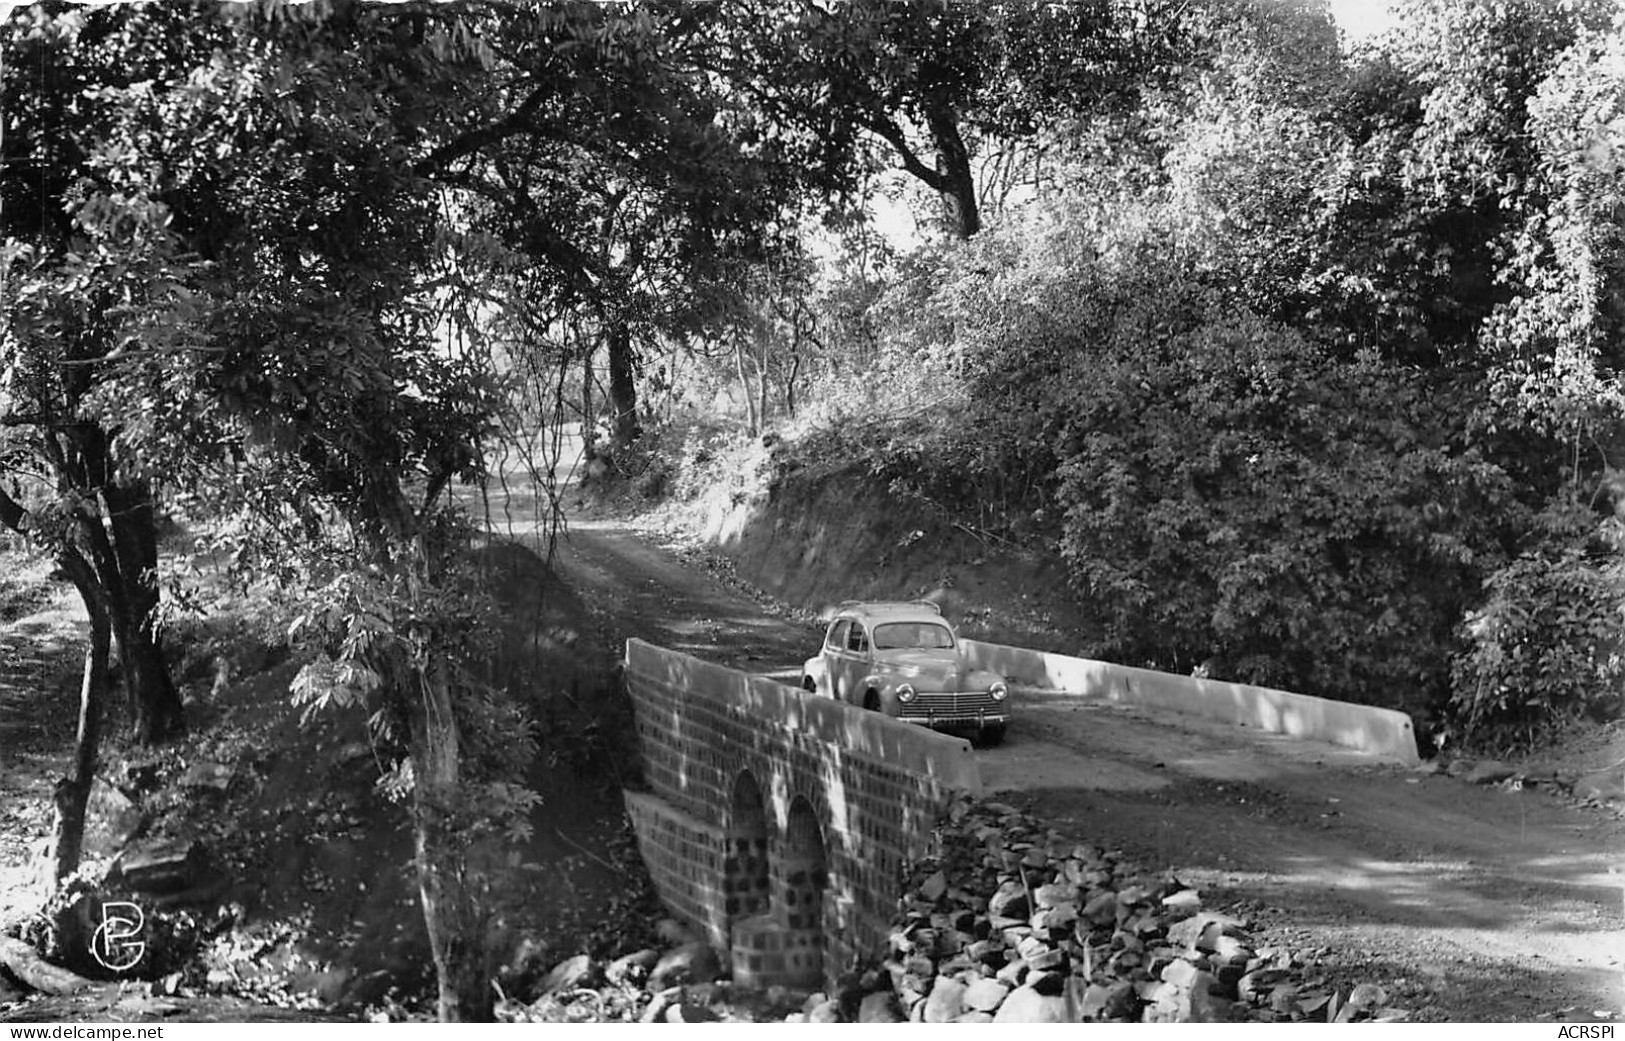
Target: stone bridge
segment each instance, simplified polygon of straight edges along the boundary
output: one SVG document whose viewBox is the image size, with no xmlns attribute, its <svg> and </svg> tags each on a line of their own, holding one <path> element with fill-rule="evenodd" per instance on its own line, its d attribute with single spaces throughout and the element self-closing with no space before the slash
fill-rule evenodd
<svg viewBox="0 0 1625 1041">
<path fill-rule="evenodd" d="M 624 664 L 649 791 L 625 794 L 643 855 L 664 902 L 730 957 L 736 983 L 817 987 L 832 981 L 858 957 L 884 954 L 906 863 L 930 853 L 934 825 L 957 791 L 981 794 L 981 780 L 969 743 L 769 680 L 630 639 Z M 1402 712 L 1264 688 L 1176 675 L 963 639 L 966 660 L 1038 689 L 1206 716 L 1232 724 L 1347 746 L 1408 764 L 1418 761 L 1413 727 Z"/>
<path fill-rule="evenodd" d="M 930 851 L 934 825 L 956 792 L 982 793 L 980 778 L 969 743 L 765 679 L 634 640 L 627 644 L 625 668 L 649 791 L 625 793 L 644 859 L 665 903 L 730 957 L 736 983 L 823 987 L 862 956 L 884 953 L 906 863 Z"/>
</svg>

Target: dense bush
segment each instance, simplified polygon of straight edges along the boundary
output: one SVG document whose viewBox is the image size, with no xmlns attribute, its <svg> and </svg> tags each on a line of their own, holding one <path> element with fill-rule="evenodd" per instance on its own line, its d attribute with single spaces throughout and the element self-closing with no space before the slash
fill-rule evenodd
<svg viewBox="0 0 1625 1041">
<path fill-rule="evenodd" d="M 1625 568 L 1613 546 L 1592 547 L 1570 542 L 1525 553 L 1492 575 L 1486 583 L 1487 598 L 1483 606 L 1469 615 L 1465 626 L 1469 647 L 1456 661 L 1450 713 L 1453 730 L 1469 745 L 1525 749 L 1581 715 L 1618 715 L 1625 682 L 1625 653 L 1621 653 L 1625 619 Z M 1610 521 L 1608 541 L 1617 544 L 1621 531 Z"/>
<path fill-rule="evenodd" d="M 1058 547 L 1094 620 L 1087 637 L 1091 654 L 1182 671 L 1203 666 L 1217 676 L 1415 710 L 1443 703 L 1462 614 L 1479 597 L 1481 578 L 1499 566 L 1523 514 L 1507 478 L 1464 435 L 1471 394 L 1444 377 L 1363 355 L 1342 361 L 1291 329 L 1261 319 L 1209 289 L 1173 256 L 1152 254 L 1077 264 L 1067 274 L 1032 278 L 1018 296 L 1023 306 L 978 330 L 966 369 L 984 411 L 979 436 L 1026 447 L 1035 459 L 1055 461 L 1054 493 L 1064 514 Z"/>
</svg>

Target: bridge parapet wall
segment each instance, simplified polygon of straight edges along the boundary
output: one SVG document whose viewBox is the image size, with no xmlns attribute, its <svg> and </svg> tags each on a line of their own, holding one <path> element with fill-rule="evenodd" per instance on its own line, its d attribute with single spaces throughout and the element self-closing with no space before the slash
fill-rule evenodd
<svg viewBox="0 0 1625 1041">
<path fill-rule="evenodd" d="M 1349 747 L 1412 764 L 1420 762 L 1411 718 L 1404 712 L 1244 684 L 1184 676 L 1017 647 L 965 639 L 960 642 L 966 658 L 979 667 L 999 672 L 1013 682 L 1202 716 L 1236 725 Z"/>
<path fill-rule="evenodd" d="M 776 919 L 786 936 L 821 936 L 816 958 L 822 982 L 831 980 L 857 956 L 883 954 L 904 864 L 929 852 L 934 824 L 956 791 L 982 792 L 980 777 L 968 742 L 640 641 L 629 640 L 625 668 L 649 791 L 625 797 L 645 860 L 668 908 L 702 930 L 718 950 L 733 951 L 735 936 L 758 937 L 763 915 Z M 736 971 L 771 980 L 781 965 L 744 965 L 736 958 Z M 804 959 L 806 951 L 753 951 L 747 957 Z"/>
</svg>

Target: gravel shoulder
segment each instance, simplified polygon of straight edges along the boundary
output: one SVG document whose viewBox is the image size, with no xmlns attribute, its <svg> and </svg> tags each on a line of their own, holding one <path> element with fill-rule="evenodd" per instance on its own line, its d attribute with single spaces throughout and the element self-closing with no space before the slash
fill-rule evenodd
<svg viewBox="0 0 1625 1041">
<path fill-rule="evenodd" d="M 1489 787 L 1396 765 L 1350 750 L 1087 698 L 1027 694 L 1003 747 L 978 752 L 987 789 L 1076 838 L 1122 848 L 1151 869 L 1171 868 L 1202 890 L 1205 904 L 1244 912 L 1264 941 L 1324 951 L 1321 962 L 1334 980 L 1380 983 L 1420 1020 L 1481 1022 L 1618 1018 L 1625 1008 L 1625 827 L 1616 817 L 1572 805 L 1546 789 L 1509 782 Z M 683 547 L 610 521 L 576 521 L 559 548 L 560 566 L 575 588 L 596 604 L 606 628 L 754 672 L 788 673 L 815 647 L 819 632 L 804 619 L 683 558 Z"/>
</svg>

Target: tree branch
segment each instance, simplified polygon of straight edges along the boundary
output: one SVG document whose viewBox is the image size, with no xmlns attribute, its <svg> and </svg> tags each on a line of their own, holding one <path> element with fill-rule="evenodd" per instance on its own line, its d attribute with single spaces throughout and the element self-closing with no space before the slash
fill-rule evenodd
<svg viewBox="0 0 1625 1041">
<path fill-rule="evenodd" d="M 890 144 L 900 155 L 904 169 L 938 193 L 948 189 L 948 179 L 938 171 L 925 165 L 909 145 L 901 128 L 892 119 L 882 116 L 873 116 L 865 123 L 868 128 Z"/>
<path fill-rule="evenodd" d="M 496 122 L 465 132 L 431 152 L 427 157 L 415 165 L 414 173 L 420 176 L 427 176 L 455 160 L 472 154 L 517 134 L 532 132 L 536 129 L 530 118 L 552 92 L 549 87 L 541 86 L 535 89 L 515 110 Z"/>
</svg>

